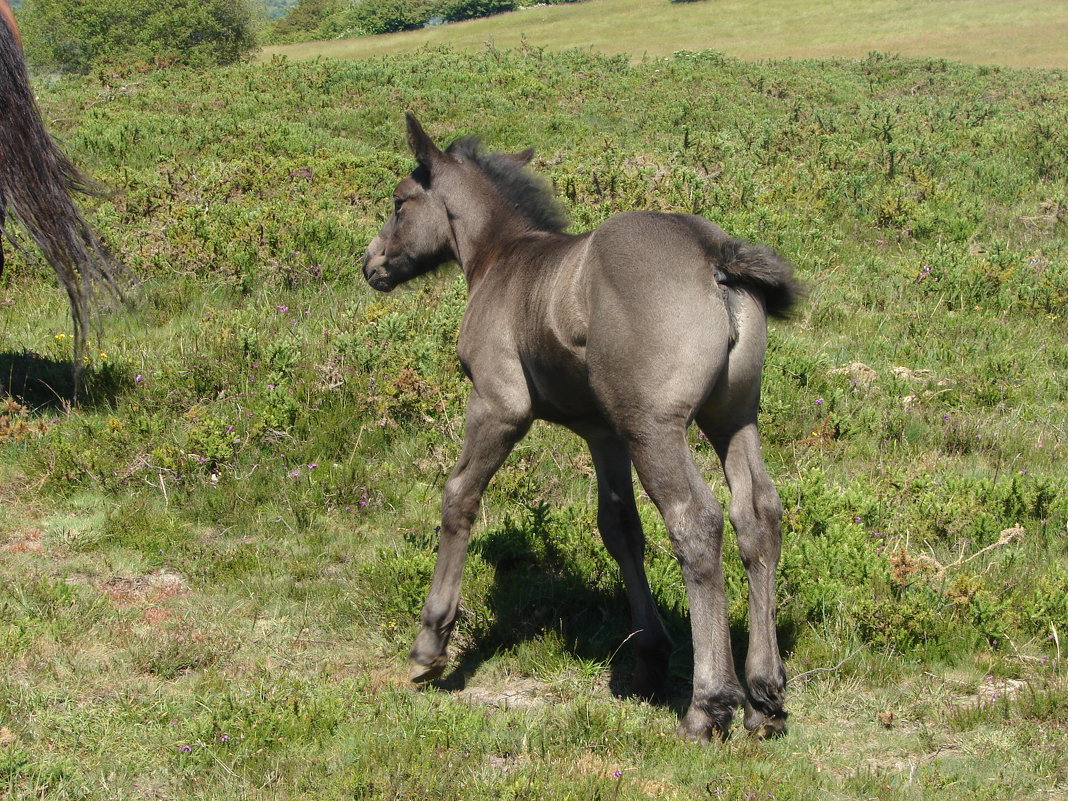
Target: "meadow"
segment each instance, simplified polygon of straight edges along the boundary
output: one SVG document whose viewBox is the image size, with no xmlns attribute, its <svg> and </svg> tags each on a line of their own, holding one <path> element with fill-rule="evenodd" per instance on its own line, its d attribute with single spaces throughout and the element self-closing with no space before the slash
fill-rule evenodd
<svg viewBox="0 0 1068 801">
<path fill-rule="evenodd" d="M 587 0 L 575 4 L 531 6 L 497 16 L 396 34 L 297 43 L 264 48 L 261 60 L 282 54 L 295 59 L 325 57 L 355 59 L 408 53 L 423 47 L 447 46 L 466 51 L 480 50 L 488 43 L 500 49 L 517 47 L 588 48 L 601 53 L 627 56 L 631 61 L 668 56 L 679 49 L 698 50 L 712 48 L 744 59 L 791 58 L 864 58 L 873 50 L 920 57 L 935 55 L 971 63 L 1054 68 L 1068 67 L 1068 8 L 1045 0 L 1018 0 L 1010 4 L 993 0 L 925 0 L 916 3 L 897 0 L 825 0 L 815 3 L 804 0 L 767 0 L 756 6 L 745 0 L 716 0 L 712 2 L 664 2 L 660 0 Z"/>
<path fill-rule="evenodd" d="M 0 282 L 0 374 L 7 394 L 0 418 L 0 791 L 8 798 L 493 799 L 1054 799 L 1068 794 L 1068 232 L 1068 74 L 873 54 L 861 60 L 745 62 L 711 50 L 646 59 L 527 47 L 435 50 L 349 62 L 273 60 L 214 71 L 100 71 L 85 79 L 38 84 L 46 115 L 73 155 L 116 191 L 94 207 L 95 221 L 143 282 L 131 306 L 102 309 L 81 405 L 70 406 L 70 323 L 62 295 L 39 267 L 13 259 Z M 452 351 L 465 296 L 462 277 L 448 269 L 385 297 L 363 284 L 358 258 L 386 215 L 395 180 L 413 167 L 403 139 L 403 111 L 414 110 L 437 139 L 479 131 L 494 150 L 538 149 L 533 166 L 550 178 L 581 231 L 624 209 L 645 208 L 703 213 L 736 235 L 771 244 L 795 262 L 810 291 L 794 320 L 772 324 L 761 416 L 767 461 L 787 507 L 778 600 L 792 716 L 786 738 L 696 747 L 674 739 L 675 716 L 688 697 L 688 627 L 681 579 L 656 511 L 642 499 L 650 579 L 675 640 L 675 696 L 660 706 L 629 698 L 628 619 L 617 570 L 596 539 L 592 465 L 568 433 L 538 425 L 493 482 L 473 540 L 451 672 L 437 688 L 409 687 L 404 664 L 433 563 L 439 490 L 458 450 L 467 386 Z M 745 650 L 745 572 L 728 542 L 727 578 L 735 640 Z M 694 450 L 721 500 L 728 497 L 713 452 L 695 435 Z"/>
</svg>

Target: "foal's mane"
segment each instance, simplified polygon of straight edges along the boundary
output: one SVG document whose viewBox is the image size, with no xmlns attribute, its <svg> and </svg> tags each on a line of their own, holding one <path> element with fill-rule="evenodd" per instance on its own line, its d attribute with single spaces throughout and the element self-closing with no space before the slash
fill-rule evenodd
<svg viewBox="0 0 1068 801">
<path fill-rule="evenodd" d="M 562 232 L 570 222 L 567 213 L 552 192 L 551 185 L 543 178 L 523 168 L 515 158 L 506 154 L 482 152 L 479 136 L 471 135 L 456 139 L 447 149 L 448 154 L 461 156 L 473 162 L 530 225 L 539 231 Z"/>
</svg>

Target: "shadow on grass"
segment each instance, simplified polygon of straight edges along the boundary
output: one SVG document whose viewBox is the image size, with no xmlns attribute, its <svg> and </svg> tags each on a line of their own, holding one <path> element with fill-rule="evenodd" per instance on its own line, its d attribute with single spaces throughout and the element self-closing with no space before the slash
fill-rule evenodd
<svg viewBox="0 0 1068 801">
<path fill-rule="evenodd" d="M 7 395 L 33 410 L 66 409 L 75 404 L 75 383 L 74 366 L 72 360 L 56 360 L 33 351 L 25 350 L 19 352 L 0 352 L 0 396 Z M 77 405 L 88 409 L 113 405 L 116 399 L 132 386 L 132 380 L 107 362 L 99 366 L 87 365 L 81 371 L 77 393 Z"/>
<path fill-rule="evenodd" d="M 470 632 L 472 644 L 454 654 L 452 671 L 430 685 L 446 692 L 463 690 L 485 662 L 495 655 L 552 632 L 557 635 L 568 653 L 580 659 L 609 665 L 609 689 L 616 697 L 629 698 L 636 663 L 628 639 L 631 634 L 628 602 L 621 582 L 611 589 L 596 586 L 599 582 L 586 571 L 582 571 L 565 547 L 557 546 L 543 519 L 535 512 L 531 521 L 496 528 L 474 543 L 471 549 L 495 567 L 494 582 L 487 599 L 492 623 Z M 687 710 L 692 690 L 692 640 L 688 615 L 677 607 L 660 608 L 661 617 L 674 642 L 666 697 L 652 701 L 681 715 Z M 748 647 L 748 628 L 744 622 L 731 624 L 731 638 L 734 663 L 744 687 L 743 668 Z M 779 621 L 778 638 L 784 656 L 793 651 L 797 631 L 788 621 Z"/>
</svg>

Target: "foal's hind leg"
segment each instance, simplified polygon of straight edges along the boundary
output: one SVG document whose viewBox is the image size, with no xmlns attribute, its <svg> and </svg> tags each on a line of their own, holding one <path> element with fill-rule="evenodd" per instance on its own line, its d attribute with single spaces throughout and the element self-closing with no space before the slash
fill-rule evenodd
<svg viewBox="0 0 1068 801">
<path fill-rule="evenodd" d="M 598 527 L 606 548 L 619 565 L 629 600 L 637 662 L 637 670 L 631 690 L 638 697 L 653 698 L 662 697 L 666 689 L 668 666 L 672 643 L 656 609 L 644 567 L 644 535 L 635 502 L 631 474 L 631 461 L 625 444 L 613 436 L 608 435 L 601 437 L 589 437 L 588 442 L 596 470 L 598 485 Z"/>
<path fill-rule="evenodd" d="M 697 422 L 715 446 L 724 466 L 724 470 L 731 493 L 729 512 L 749 581 L 749 646 L 745 668 L 747 688 L 744 723 L 747 730 L 757 736 L 768 737 L 784 733 L 787 715 L 784 709 L 786 678 L 777 642 L 775 618 L 775 574 L 781 551 L 781 501 L 764 467 L 756 423 L 749 421 L 741 425 L 725 425 L 699 415 Z"/>
<path fill-rule="evenodd" d="M 735 708 L 743 702 L 744 695 L 733 668 L 721 558 L 723 525 L 723 510 L 693 460 L 687 443 L 685 420 L 679 419 L 628 437 L 630 450 L 641 482 L 663 516 L 686 584 L 689 601 L 694 653 L 693 691 L 690 707 L 678 726 L 679 735 L 688 739 L 707 740 L 714 736 L 726 738 Z"/>
<path fill-rule="evenodd" d="M 468 404 L 464 444 L 459 461 L 446 483 L 444 490 L 438 554 L 430 590 L 421 615 L 422 627 L 410 652 L 411 669 L 410 678 L 413 682 L 432 681 L 443 673 L 447 663 L 447 646 L 458 608 L 462 573 L 467 551 L 470 530 L 486 486 L 530 425 L 530 417 L 508 413 L 498 404 L 488 402 L 475 391 Z"/>
</svg>

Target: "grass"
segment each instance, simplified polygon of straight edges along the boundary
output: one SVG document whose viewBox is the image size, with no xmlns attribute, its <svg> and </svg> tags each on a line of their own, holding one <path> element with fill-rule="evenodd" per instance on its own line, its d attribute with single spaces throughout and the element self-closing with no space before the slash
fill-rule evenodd
<svg viewBox="0 0 1068 801">
<path fill-rule="evenodd" d="M 1045 0 L 1005 3 L 994 0 L 929 0 L 903 3 L 896 0 L 836 0 L 814 3 L 797 0 L 776 0 L 755 6 L 743 0 L 669 3 L 665 0 L 593 0 L 574 5 L 538 6 L 499 16 L 400 34 L 265 47 L 260 59 L 281 55 L 296 59 L 323 57 L 356 59 L 412 52 L 419 48 L 445 45 L 467 51 L 482 49 L 488 44 L 501 48 L 521 47 L 586 48 L 609 54 L 623 54 L 634 60 L 670 56 L 674 51 L 713 49 L 744 59 L 861 58 L 874 51 L 1019 67 L 1068 67 L 1063 41 L 1068 40 L 1068 11 Z"/>
<path fill-rule="evenodd" d="M 78 160 L 119 191 L 93 209 L 100 228 L 146 283 L 137 307 L 103 312 L 81 407 L 69 408 L 69 320 L 62 296 L 36 266 L 11 258 L 0 285 L 0 375 L 11 398 L 0 410 L 0 792 L 11 798 L 728 799 L 1053 799 L 1067 792 L 1068 402 L 1065 124 L 1068 90 L 1064 71 L 1024 71 L 877 55 L 855 62 L 747 63 L 707 51 L 636 65 L 621 56 L 527 50 L 435 51 L 366 61 L 274 62 L 215 71 L 110 72 L 39 88 L 45 111 Z M 761 419 L 768 462 L 787 507 L 778 603 L 790 683 L 791 734 L 780 741 L 695 748 L 673 738 L 676 716 L 687 695 L 689 641 L 681 579 L 655 511 L 643 500 L 651 584 L 677 643 L 673 697 L 662 706 L 626 698 L 632 664 L 619 575 L 595 537 L 591 463 L 571 435 L 538 425 L 494 481 L 472 545 L 454 651 L 456 670 L 440 689 L 409 688 L 404 663 L 433 564 L 439 491 L 458 451 L 467 386 L 452 353 L 465 287 L 450 270 L 383 297 L 363 285 L 357 258 L 386 213 L 395 180 L 413 165 L 403 146 L 403 110 L 411 108 L 439 139 L 479 130 L 495 150 L 537 147 L 536 168 L 550 177 L 581 230 L 627 207 L 694 211 L 788 254 L 811 289 L 797 319 L 773 325 Z M 732 633 L 744 652 L 744 571 L 727 547 Z M 713 453 L 695 437 L 695 453 L 719 496 L 727 498 Z"/>
</svg>

